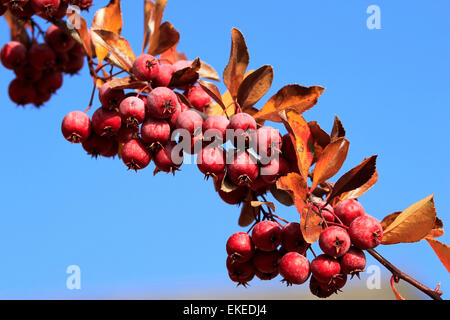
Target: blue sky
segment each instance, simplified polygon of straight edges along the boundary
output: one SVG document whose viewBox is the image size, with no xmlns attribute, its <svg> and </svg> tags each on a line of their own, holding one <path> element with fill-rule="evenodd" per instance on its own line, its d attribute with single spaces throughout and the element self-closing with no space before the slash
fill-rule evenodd
<svg viewBox="0 0 450 320">
<path fill-rule="evenodd" d="M 65 114 L 73 110 L 84 110 L 89 102 L 91 88 L 88 70 L 84 68 L 79 76 L 65 78 L 64 87 L 41 109 L 16 107 L 7 97 L 7 87 L 14 73 L 0 68 L 2 111 L 0 173 L 0 298 L 83 298 L 142 297 L 175 297 L 181 294 L 234 291 L 241 293 L 227 277 L 225 266 L 225 243 L 229 235 L 241 230 L 237 225 L 239 208 L 224 204 L 214 192 L 212 182 L 205 182 L 195 165 L 187 165 L 174 177 L 162 174 L 153 177 L 153 165 L 138 174 L 127 171 L 119 159 L 90 159 L 79 145 L 67 144 L 60 132 L 60 123 Z M 378 154 L 379 183 L 360 199 L 367 212 L 380 219 L 434 193 L 439 216 L 448 227 L 450 206 L 449 187 L 450 181 L 448 120 L 450 116 L 450 43 L 448 39 L 450 2 L 444 0 L 424 1 L 283 1 L 276 4 L 272 1 L 195 1 L 169 0 L 165 16 L 181 33 L 180 49 L 191 58 L 199 56 L 221 72 L 228 61 L 231 27 L 238 27 L 246 37 L 252 70 L 268 63 L 274 67 L 275 75 L 272 88 L 262 103 L 285 84 L 320 85 L 326 88 L 317 106 L 304 114 L 307 120 L 317 120 L 325 130 L 331 130 L 334 114 L 341 118 L 351 143 L 349 155 L 341 173 L 360 163 L 364 157 Z M 400 268 L 432 288 L 441 280 L 446 299 L 450 293 L 449 275 L 426 243 L 380 247 L 379 251 Z M 123 1 L 124 26 L 123 33 L 138 54 L 141 47 L 143 17 L 141 1 Z M 82 276 L 82 290 L 66 290 L 66 268 L 70 265 L 80 265 Z M 381 30 L 368 30 L 366 8 L 374 3 L 381 8 Z M 283 289 L 278 280 L 267 283 L 256 282 L 246 293 L 250 296 Z M 299 218 L 294 209 L 278 205 L 277 213 L 291 221 Z M 0 44 L 9 41 L 6 22 L 0 19 Z M 306 285 L 284 292 L 309 291 Z M 96 9 L 108 2 L 95 0 Z M 445 235 L 439 240 L 450 244 L 450 237 Z M 92 19 L 94 9 L 87 16 Z"/>
</svg>

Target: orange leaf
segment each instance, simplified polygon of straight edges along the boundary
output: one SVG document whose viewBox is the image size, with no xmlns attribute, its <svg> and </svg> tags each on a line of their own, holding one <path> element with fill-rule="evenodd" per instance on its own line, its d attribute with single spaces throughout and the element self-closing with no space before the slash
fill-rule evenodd
<svg viewBox="0 0 450 320">
<path fill-rule="evenodd" d="M 449 246 L 438 241 L 433 239 L 426 239 L 438 257 L 441 262 L 450 274 L 450 248 Z"/>
<path fill-rule="evenodd" d="M 155 56 L 164 52 L 174 46 L 178 44 L 180 37 L 179 33 L 173 26 L 170 22 L 164 22 L 159 29 L 159 35 L 154 41 L 151 49 L 149 49 L 149 53 Z"/>
<path fill-rule="evenodd" d="M 196 58 L 189 67 L 182 69 L 178 71 L 173 74 L 170 82 L 168 87 L 183 88 L 183 87 L 192 85 L 198 80 L 199 76 L 198 72 L 200 68 L 201 64 L 200 59 Z"/>
<path fill-rule="evenodd" d="M 201 61 L 201 66 L 199 72 L 200 77 L 211 80 L 216 81 L 220 81 L 220 78 L 218 74 L 212 66 L 211 66 L 207 63 L 203 61 Z"/>
<path fill-rule="evenodd" d="M 298 163 L 298 167 L 301 175 L 305 181 L 307 181 L 308 173 L 309 169 L 313 162 L 314 158 L 314 141 L 310 130 L 308 125 L 303 117 L 296 111 L 292 110 L 284 113 L 282 120 L 284 124 L 290 135 L 292 142 L 296 149 Z"/>
<path fill-rule="evenodd" d="M 306 242 L 312 244 L 318 240 L 322 231 L 322 225 L 323 221 L 319 214 L 318 214 L 312 209 L 311 205 L 305 206 L 299 208 L 296 203 L 297 210 L 302 213 L 301 214 L 300 226 L 302 234 Z"/>
<path fill-rule="evenodd" d="M 151 26 L 150 20 L 153 16 L 154 18 L 156 8 L 155 3 L 151 0 L 144 0 L 144 37 L 142 49 L 142 52 L 144 52 L 146 47 L 147 47 L 150 39 L 151 29 L 150 30 Z"/>
<path fill-rule="evenodd" d="M 177 44 L 176 44 L 164 52 L 160 55 L 160 61 L 165 62 L 169 62 L 167 63 L 173 64 L 178 61 L 183 60 L 187 60 L 187 58 L 185 54 L 177 51 L 176 46 L 177 48 Z"/>
<path fill-rule="evenodd" d="M 341 121 L 338 116 L 335 116 L 334 124 L 332 129 L 331 136 L 331 140 L 333 141 L 337 139 L 337 138 L 344 137 L 346 133 Z"/>
<path fill-rule="evenodd" d="M 200 85 L 206 93 L 220 105 L 225 112 L 226 107 L 223 102 L 222 99 L 220 92 L 216 85 L 215 85 L 212 83 L 201 80 L 199 82 Z"/>
<path fill-rule="evenodd" d="M 92 33 L 95 45 L 101 46 L 107 49 L 118 61 L 123 69 L 130 71 L 132 67 L 133 63 L 136 58 L 130 45 L 126 39 L 120 36 L 116 33 L 106 30 L 94 30 Z"/>
<path fill-rule="evenodd" d="M 109 4 L 105 7 L 100 9 L 95 13 L 91 28 L 91 30 L 105 30 L 120 35 L 123 24 L 122 18 L 121 7 L 121 0 L 110 0 Z M 105 59 L 108 53 L 108 49 L 98 44 L 94 43 L 95 47 L 96 54 L 99 62 L 100 63 Z"/>
<path fill-rule="evenodd" d="M 224 83 L 229 90 L 233 99 L 235 99 L 238 93 L 238 90 L 244 78 L 245 73 L 249 63 L 249 56 L 247 47 L 245 41 L 244 37 L 238 29 L 234 28 L 232 30 L 232 40 L 230 56 L 229 61 L 224 71 L 223 76 Z"/>
<path fill-rule="evenodd" d="M 431 239 L 439 237 L 443 235 L 444 233 L 443 226 L 443 222 L 437 216 L 434 223 L 434 225 L 431 230 L 423 239 Z M 401 212 L 395 212 L 387 216 L 381 221 L 381 225 L 384 231 L 390 224 L 392 224 L 394 220 L 398 217 Z"/>
<path fill-rule="evenodd" d="M 80 43 L 81 43 L 87 55 L 92 59 L 93 55 L 91 37 L 90 32 L 85 19 L 81 17 L 78 11 L 72 10 L 67 11 L 67 29 L 71 31 L 72 36 Z"/>
<path fill-rule="evenodd" d="M 150 17 L 148 24 L 148 30 L 150 37 L 149 41 L 150 45 L 147 52 L 152 55 L 156 50 L 158 46 L 160 35 L 160 30 L 162 19 L 167 2 L 167 0 L 156 0 L 155 4 L 155 8 L 153 13 Z"/>
<path fill-rule="evenodd" d="M 299 174 L 295 173 L 290 173 L 287 175 L 279 178 L 276 183 L 277 188 L 281 190 L 287 191 L 291 194 L 294 201 L 300 200 L 304 203 L 307 197 L 307 186 L 305 181 Z"/>
<path fill-rule="evenodd" d="M 273 69 L 270 65 L 265 65 L 252 73 L 244 79 L 239 88 L 237 96 L 237 101 L 240 107 L 244 110 L 256 104 L 267 92 L 270 88 L 273 80 Z"/>
<path fill-rule="evenodd" d="M 300 114 L 311 108 L 317 103 L 318 99 L 325 89 L 319 86 L 305 87 L 298 85 L 289 85 L 284 87 L 280 90 L 272 97 L 269 100 L 263 107 L 254 117 L 257 119 L 267 120 L 277 122 L 281 121 L 279 114 L 279 112 L 288 109 L 294 109 Z"/>
<path fill-rule="evenodd" d="M 377 157 L 376 155 L 364 160 L 361 164 L 344 174 L 335 184 L 328 201 L 330 202 L 336 197 L 340 195 L 345 192 L 352 191 L 359 188 L 367 183 L 372 177 L 376 171 L 376 161 Z"/>
<path fill-rule="evenodd" d="M 308 125 L 312 134 L 314 138 L 315 144 L 323 150 L 326 146 L 330 143 L 331 139 L 327 132 L 324 131 L 319 125 L 316 121 L 312 121 L 308 122 Z"/>
<path fill-rule="evenodd" d="M 351 199 L 355 199 L 360 197 L 367 192 L 370 188 L 374 186 L 378 180 L 378 174 L 376 170 L 375 172 L 369 180 L 369 181 L 360 187 L 348 192 L 343 193 L 340 198 L 340 200 Z"/>
<path fill-rule="evenodd" d="M 270 191 L 273 196 L 277 201 L 286 206 L 292 206 L 294 203 L 293 199 L 290 193 L 284 190 L 279 189 L 276 185 L 277 184 L 273 184 L 270 188 Z"/>
<path fill-rule="evenodd" d="M 349 141 L 343 137 L 341 137 L 332 142 L 325 148 L 317 162 L 314 170 L 313 183 L 311 191 L 315 189 L 318 185 L 324 182 L 328 179 L 332 177 L 339 171 L 343 164 L 347 156 L 348 151 L 349 147 Z"/>
</svg>

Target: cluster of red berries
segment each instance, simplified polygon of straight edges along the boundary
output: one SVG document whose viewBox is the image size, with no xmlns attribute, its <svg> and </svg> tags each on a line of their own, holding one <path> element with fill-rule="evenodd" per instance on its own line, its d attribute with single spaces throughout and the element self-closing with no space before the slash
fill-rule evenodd
<svg viewBox="0 0 450 320">
<path fill-rule="evenodd" d="M 65 138 L 72 143 L 82 143 L 83 148 L 91 155 L 96 156 L 112 157 L 119 154 L 128 169 L 137 170 L 146 168 L 152 159 L 158 171 L 175 172 L 181 166 L 183 159 L 183 151 L 189 154 L 197 154 L 198 169 L 207 176 L 214 176 L 219 185 L 228 173 L 229 179 L 237 186 L 232 192 L 225 192 L 218 188 L 220 196 L 228 203 L 235 204 L 242 202 L 250 189 L 260 194 L 267 192 L 270 186 L 275 183 L 278 177 L 291 171 L 290 167 L 294 168 L 296 163 L 295 151 L 289 136 L 282 138 L 278 130 L 265 126 L 257 128 L 257 124 L 253 117 L 246 113 L 238 113 L 229 119 L 221 114 L 208 117 L 203 113 L 212 100 L 209 96 L 199 85 L 193 85 L 184 89 L 184 95 L 169 87 L 174 73 L 190 66 L 191 62 L 184 59 L 172 65 L 163 63 L 151 55 L 143 54 L 136 59 L 131 72 L 135 78 L 142 81 L 148 81 L 150 90 L 148 94 L 127 93 L 121 89 L 111 89 L 107 83 L 99 89 L 99 99 L 102 106 L 93 113 L 92 121 L 86 113 L 78 111 L 71 112 L 63 120 L 62 131 Z M 228 140 L 236 147 L 230 152 L 225 152 L 223 144 Z M 254 156 L 248 151 L 251 146 L 262 156 Z"/>
<path fill-rule="evenodd" d="M 304 284 L 310 277 L 310 291 L 319 298 L 326 298 L 341 290 L 346 283 L 348 275 L 354 276 L 363 271 L 366 265 L 366 259 L 363 250 L 372 249 L 381 243 L 383 232 L 382 226 L 378 220 L 366 214 L 358 200 L 348 199 L 338 203 L 334 208 L 322 202 L 315 203 L 316 212 L 323 217 L 323 229 L 320 235 L 319 245 L 324 254 L 315 257 L 310 263 L 306 256 L 307 249 L 311 247 L 303 238 L 299 224 L 294 222 L 288 223 L 282 229 L 278 222 L 267 220 L 259 222 L 254 226 L 251 236 L 247 233 L 239 232 L 232 235 L 227 242 L 226 249 L 228 254 L 227 261 L 227 268 L 232 281 L 245 285 L 256 276 L 262 280 L 270 280 L 280 274 L 288 285 L 295 284 Z"/>
<path fill-rule="evenodd" d="M 33 15 L 37 15 L 49 21 L 52 21 L 62 19 L 66 14 L 69 4 L 76 6 L 82 10 L 88 10 L 92 5 L 92 0 L 21 0 L 0 0 L 0 15 L 4 14 L 6 10 L 9 10 L 14 17 L 21 19 L 30 19 Z"/>
<path fill-rule="evenodd" d="M 33 104 L 38 107 L 48 101 L 51 97 L 63 85 L 63 73 L 72 75 L 77 73 L 83 68 L 85 52 L 81 45 L 74 40 L 66 31 L 55 25 L 51 25 L 43 36 L 45 42 L 39 43 L 35 38 L 29 43 L 23 43 L 16 41 L 12 41 L 3 46 L 1 53 L 1 62 L 5 68 L 13 70 L 16 77 L 9 85 L 9 98 L 18 105 Z M 8 9 L 15 17 L 22 19 L 28 19 L 36 13 L 50 22 L 62 19 L 66 13 L 69 1 L 51 0 L 2 0 L 1 4 L 3 12 Z M 92 1 L 83 3 L 84 7 L 88 8 Z M 81 1 L 71 1 L 76 4 Z"/>
</svg>

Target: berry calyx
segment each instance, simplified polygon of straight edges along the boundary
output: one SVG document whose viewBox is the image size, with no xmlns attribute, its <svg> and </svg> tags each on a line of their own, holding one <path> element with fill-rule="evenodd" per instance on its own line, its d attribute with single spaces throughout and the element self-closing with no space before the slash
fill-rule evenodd
<svg viewBox="0 0 450 320">
<path fill-rule="evenodd" d="M 86 140 L 89 136 L 91 132 L 91 122 L 89 117 L 86 113 L 79 111 L 72 111 L 64 117 L 61 128 L 63 135 L 69 142 L 76 143 L 80 143 Z"/>
<path fill-rule="evenodd" d="M 232 182 L 239 186 L 248 186 L 259 177 L 259 168 L 257 164 L 255 159 L 246 152 L 242 151 L 236 154 L 234 158 L 232 163 L 227 165 L 228 174 Z"/>
<path fill-rule="evenodd" d="M 178 100 L 176 94 L 171 90 L 167 88 L 163 87 L 159 87 L 152 90 L 147 97 L 147 108 L 149 115 L 155 118 L 162 119 L 166 119 L 170 118 L 177 108 L 178 104 Z"/>
<path fill-rule="evenodd" d="M 251 237 L 247 233 L 241 232 L 237 232 L 231 236 L 228 240 L 226 244 L 226 250 L 229 257 L 234 261 L 239 263 L 243 263 L 251 260 L 254 254 L 254 246 Z"/>
<path fill-rule="evenodd" d="M 157 75 L 159 71 L 159 63 L 157 59 L 151 55 L 147 54 L 141 54 L 134 62 L 132 68 L 132 72 L 138 80 L 145 81 L 150 81 L 154 79 Z"/>
<path fill-rule="evenodd" d="M 115 111 L 109 111 L 102 108 L 98 108 L 94 113 L 92 117 L 92 125 L 94 130 L 98 135 L 103 136 L 113 136 L 117 134 L 121 127 L 121 118 L 119 113 Z"/>
<path fill-rule="evenodd" d="M 283 280 L 288 286 L 294 284 L 298 285 L 302 284 L 307 281 L 310 275 L 310 263 L 306 257 L 296 252 L 287 252 L 281 259 L 278 267 L 280 275 L 284 278 Z"/>
<path fill-rule="evenodd" d="M 136 171 L 147 167 L 151 160 L 151 156 L 149 152 L 143 142 L 139 139 L 132 139 L 125 143 L 121 151 L 121 156 L 124 163 L 130 170 L 134 170 Z"/>
<path fill-rule="evenodd" d="M 330 227 L 326 228 L 321 232 L 319 239 L 319 245 L 323 252 L 328 255 L 336 258 L 344 255 L 349 249 L 351 244 L 350 237 L 347 231 L 341 227 L 335 226 Z"/>
<path fill-rule="evenodd" d="M 356 218 L 350 225 L 349 233 L 351 240 L 354 245 L 360 249 L 365 250 L 374 248 L 379 245 L 382 241 L 383 233 L 383 229 L 379 221 L 373 217 L 367 215 Z"/>
<path fill-rule="evenodd" d="M 281 228 L 276 222 L 267 220 L 257 223 L 254 227 L 252 233 L 252 239 L 255 246 L 257 249 L 268 252 L 275 250 L 281 242 Z"/>
</svg>

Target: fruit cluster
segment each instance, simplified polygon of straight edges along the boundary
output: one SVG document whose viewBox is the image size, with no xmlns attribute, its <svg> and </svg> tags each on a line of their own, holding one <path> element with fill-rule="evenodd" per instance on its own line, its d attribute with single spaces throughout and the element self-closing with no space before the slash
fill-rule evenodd
<svg viewBox="0 0 450 320">
<path fill-rule="evenodd" d="M 83 68 L 85 52 L 81 45 L 74 40 L 68 31 L 53 24 L 45 32 L 38 30 L 44 41 L 39 43 L 35 37 L 30 41 L 11 41 L 3 46 L 1 52 L 1 61 L 4 67 L 14 71 L 16 78 L 9 84 L 9 98 L 18 105 L 33 104 L 38 107 L 47 102 L 56 91 L 63 85 L 63 73 L 71 75 L 78 73 Z M 30 19 L 35 13 L 48 21 L 53 22 L 60 20 L 65 16 L 70 1 L 51 0 L 31 0 L 11 1 L 3 0 L 1 4 L 4 12 L 7 8 L 16 18 L 25 20 Z M 91 5 L 91 1 L 72 1 L 73 4 L 82 5 L 83 8 L 87 8 Z M 34 22 L 30 25 L 35 26 Z"/>
<path fill-rule="evenodd" d="M 282 227 L 278 221 L 264 220 L 255 224 L 251 234 L 240 232 L 234 234 L 227 240 L 226 249 L 228 254 L 226 266 L 231 280 L 245 286 L 255 276 L 262 280 L 270 280 L 280 274 L 288 285 L 294 284 L 299 285 L 305 283 L 310 278 L 310 291 L 319 298 L 326 298 L 341 290 L 346 283 L 348 275 L 354 276 L 363 271 L 366 265 L 366 259 L 363 251 L 374 248 L 381 243 L 383 232 L 382 226 L 378 220 L 366 214 L 358 200 L 348 199 L 340 202 L 333 208 L 324 201 L 318 201 L 313 204 L 315 212 L 321 216 L 323 229 L 320 235 L 319 244 L 323 254 L 314 257 L 310 263 L 306 256 L 307 250 L 312 247 L 304 240 L 299 223 L 293 222 L 288 223 Z"/>
<path fill-rule="evenodd" d="M 150 84 L 138 93 L 134 92 L 127 93 L 121 89 L 111 89 L 106 82 L 99 90 L 99 99 L 101 106 L 92 114 L 92 120 L 85 112 L 77 111 L 69 113 L 64 119 L 62 125 L 63 135 L 68 141 L 81 144 L 88 154 L 95 156 L 112 157 L 118 154 L 128 168 L 136 171 L 145 168 L 153 160 L 158 171 L 174 173 L 181 166 L 183 159 L 183 151 L 189 154 L 197 154 L 198 169 L 207 176 L 213 176 L 220 196 L 228 204 L 237 204 L 243 201 L 251 189 L 258 194 L 265 194 L 280 176 L 296 170 L 296 154 L 289 135 L 282 138 L 278 130 L 267 126 L 258 126 L 253 117 L 246 113 L 238 113 L 229 119 L 225 116 L 217 115 L 207 117 L 204 112 L 212 100 L 199 84 L 185 87 L 184 94 L 168 87 L 175 72 L 190 67 L 192 61 L 182 60 L 172 64 L 165 63 L 148 54 L 143 54 L 136 59 L 133 65 L 132 74 L 137 80 L 146 81 Z M 230 180 L 235 189 L 223 191 L 220 186 L 225 178 Z M 227 140 L 233 147 L 225 151 L 224 144 Z"/>
</svg>

